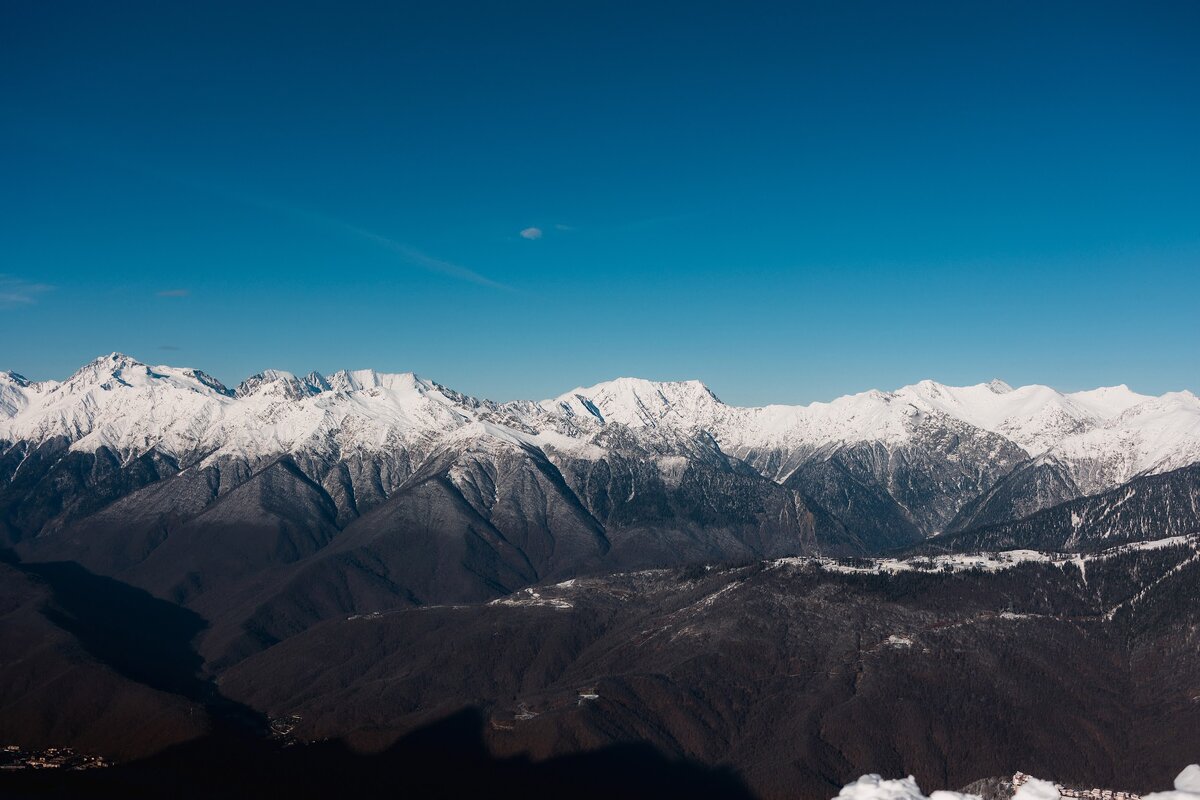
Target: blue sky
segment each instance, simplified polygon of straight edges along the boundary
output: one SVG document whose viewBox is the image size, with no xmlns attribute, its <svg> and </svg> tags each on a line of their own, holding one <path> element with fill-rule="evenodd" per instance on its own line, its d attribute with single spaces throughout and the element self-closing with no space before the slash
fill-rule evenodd
<svg viewBox="0 0 1200 800">
<path fill-rule="evenodd" d="M 264 368 L 413 370 L 464 391 L 498 399 L 547 396 L 614 376 L 703 380 L 730 403 L 802 402 L 921 380 L 1043 382 L 1068 390 L 1124 382 L 1143 392 L 1200 387 L 1200 3 L 909 2 L 694 3 L 46 3 L 6 3 L 0 47 L 0 365 L 35 378 L 62 377 L 95 355 L 118 349 L 150 362 L 198 366 L 231 383 Z"/>
</svg>

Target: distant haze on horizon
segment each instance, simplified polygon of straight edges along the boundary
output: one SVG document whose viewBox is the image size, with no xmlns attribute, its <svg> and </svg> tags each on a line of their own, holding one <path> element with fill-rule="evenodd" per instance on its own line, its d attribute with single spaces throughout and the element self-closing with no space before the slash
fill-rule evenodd
<svg viewBox="0 0 1200 800">
<path fill-rule="evenodd" d="M 933 379 L 949 385 L 1042 383 L 1066 392 L 1124 383 L 1142 394 L 1200 388 L 1200 3 L 809 3 L 757 9 L 734 3 L 317 3 L 95 4 L 11 4 L 0 36 L 0 366 L 36 379 L 62 379 L 99 354 L 121 350 L 147 363 L 199 367 L 231 385 L 268 367 L 301 374 L 359 368 L 416 373 L 480 398 L 539 399 L 620 376 L 701 381 L 731 405 L 798 404 Z"/>
</svg>

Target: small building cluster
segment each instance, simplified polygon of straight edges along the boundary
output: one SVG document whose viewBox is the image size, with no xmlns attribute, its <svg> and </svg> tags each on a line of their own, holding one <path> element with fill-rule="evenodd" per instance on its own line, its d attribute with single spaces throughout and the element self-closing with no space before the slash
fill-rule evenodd
<svg viewBox="0 0 1200 800">
<path fill-rule="evenodd" d="M 293 731 L 302 720 L 302 716 L 298 714 L 293 714 L 284 717 L 270 718 L 269 723 L 270 735 L 272 739 L 283 742 L 285 746 L 289 746 L 295 742 Z"/>
<path fill-rule="evenodd" d="M 55 747 L 38 750 L 27 750 L 18 745 L 7 745 L 0 749 L 0 770 L 48 769 L 81 770 L 110 767 L 112 763 L 98 755 L 76 753 L 72 748 L 66 747 L 59 748 Z"/>
<path fill-rule="evenodd" d="M 1065 787 L 1055 784 L 1060 796 L 1064 798 L 1076 798 L 1080 800 L 1141 800 L 1141 796 L 1134 793 L 1094 788 L 1085 789 Z M 1014 792 L 1030 780 L 1031 776 L 1017 771 L 1013 777 L 1012 781 Z"/>
</svg>

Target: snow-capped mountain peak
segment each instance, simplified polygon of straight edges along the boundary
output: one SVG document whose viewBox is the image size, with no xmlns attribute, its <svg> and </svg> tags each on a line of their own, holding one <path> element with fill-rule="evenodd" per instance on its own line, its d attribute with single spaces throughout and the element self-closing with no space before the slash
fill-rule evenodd
<svg viewBox="0 0 1200 800">
<path fill-rule="evenodd" d="M 287 371 L 268 369 L 244 380 L 236 389 L 234 393 L 238 398 L 259 395 L 265 395 L 294 400 L 318 394 L 325 388 L 323 379 L 315 372 L 302 379 Z"/>
<path fill-rule="evenodd" d="M 136 381 L 140 377 L 147 377 L 147 365 L 121 353 L 115 352 L 107 355 L 98 357 L 80 368 L 61 384 L 64 391 L 85 390 L 90 387 L 108 382 L 129 383 L 124 376 L 128 373 L 130 378 Z"/>
<path fill-rule="evenodd" d="M 1097 416 L 1104 419 L 1112 419 L 1129 409 L 1137 405 L 1153 399 L 1151 396 L 1135 393 L 1125 383 L 1116 386 L 1106 387 L 1101 387 L 1091 390 L 1074 392 L 1067 395 L 1072 401 L 1084 407 Z"/>
<path fill-rule="evenodd" d="M 326 379 L 329 388 L 334 391 L 351 392 L 375 388 L 425 395 L 431 392 L 440 393 L 442 387 L 430 380 L 421 377 L 412 372 L 394 373 L 381 373 L 371 369 L 362 369 L 358 370 L 340 370 L 329 375 Z"/>
<path fill-rule="evenodd" d="M 28 403 L 32 383 L 22 375 L 9 371 L 0 373 L 0 418 L 11 417 L 25 408 Z"/>
<path fill-rule="evenodd" d="M 723 405 L 714 393 L 700 381 L 657 382 L 638 378 L 623 377 L 584 388 L 580 387 L 557 398 L 540 403 L 543 408 L 577 416 L 591 416 L 603 423 L 614 422 L 633 427 L 652 427 L 669 421 L 684 427 L 695 424 L 710 416 L 715 407 Z"/>
</svg>

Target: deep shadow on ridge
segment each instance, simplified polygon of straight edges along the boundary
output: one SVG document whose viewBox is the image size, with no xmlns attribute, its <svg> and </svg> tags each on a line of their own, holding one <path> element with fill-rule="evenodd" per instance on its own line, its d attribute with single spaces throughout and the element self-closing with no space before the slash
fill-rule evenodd
<svg viewBox="0 0 1200 800">
<path fill-rule="evenodd" d="M 11 550 L 0 549 L 0 560 L 49 588 L 51 597 L 40 610 L 47 619 L 74 636 L 89 654 L 127 679 L 160 691 L 178 695 L 202 707 L 211 719 L 215 730 L 258 737 L 268 733 L 268 722 L 263 715 L 222 695 L 214 683 L 199 676 L 203 661 L 193 645 L 196 636 L 208 626 L 207 620 L 194 612 L 115 579 L 97 575 L 75 562 L 21 562 Z"/>
<path fill-rule="evenodd" d="M 553 798 L 750 798 L 754 797 L 733 770 L 668 759 L 646 743 L 626 744 L 534 762 L 526 757 L 496 758 L 489 753 L 483 738 L 484 715 L 478 709 L 467 709 L 410 734 L 385 751 L 375 755 L 355 754 L 339 741 L 281 746 L 267 740 L 217 734 L 174 747 L 148 759 L 106 769 L 70 773 L 22 772 L 0 777 L 0 793 L 13 798 L 61 797 L 180 798 L 317 798 L 340 797 L 437 798 L 492 797 Z"/>
<path fill-rule="evenodd" d="M 96 575 L 74 562 L 22 563 L 11 550 L 0 549 L 0 559 L 49 588 L 51 596 L 41 613 L 77 638 L 89 654 L 132 681 L 185 698 L 203 707 L 213 722 L 210 734 L 146 758 L 105 769 L 75 772 L 19 771 L 0 774 L 0 797 L 243 798 L 408 797 L 455 798 L 484 794 L 491 797 L 556 798 L 658 798 L 677 795 L 699 798 L 753 798 L 734 770 L 668 758 L 646 743 L 631 743 L 534 762 L 527 757 L 497 758 L 490 754 L 483 737 L 485 714 L 477 709 L 466 709 L 405 736 L 385 752 L 372 755 L 356 754 L 340 741 L 285 745 L 269 738 L 265 716 L 222 695 L 212 681 L 199 677 L 203 661 L 192 642 L 208 623 L 200 615 L 114 579 Z"/>
</svg>

